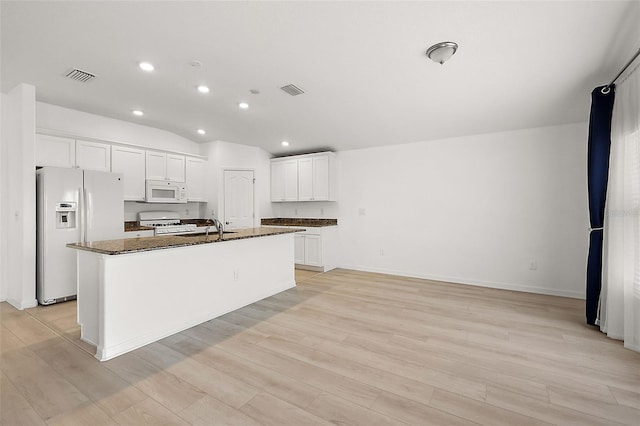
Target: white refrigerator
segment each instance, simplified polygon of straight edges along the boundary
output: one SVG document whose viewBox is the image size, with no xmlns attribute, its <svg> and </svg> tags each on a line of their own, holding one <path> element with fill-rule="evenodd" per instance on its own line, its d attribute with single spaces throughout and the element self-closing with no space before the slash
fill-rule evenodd
<svg viewBox="0 0 640 426">
<path fill-rule="evenodd" d="M 123 178 L 122 174 L 68 168 L 46 167 L 36 171 L 36 220 L 37 250 L 36 291 L 38 302 L 44 305 L 75 299 L 77 292 L 77 280 L 76 251 L 65 246 L 69 243 L 73 243 L 117 239 L 122 238 L 124 230 L 124 211 Z"/>
</svg>

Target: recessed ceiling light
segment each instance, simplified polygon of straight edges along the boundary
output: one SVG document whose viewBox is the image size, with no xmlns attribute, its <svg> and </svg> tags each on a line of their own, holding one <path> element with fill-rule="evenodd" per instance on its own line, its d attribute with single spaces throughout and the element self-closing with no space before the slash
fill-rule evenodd
<svg viewBox="0 0 640 426">
<path fill-rule="evenodd" d="M 242 102 L 238 104 L 238 107 L 242 109 L 247 109 L 249 106 L 249 104 L 245 102 Z"/>
<path fill-rule="evenodd" d="M 287 141 L 282 141 L 281 144 L 283 147 L 287 147 L 289 146 L 289 142 Z"/>
<path fill-rule="evenodd" d="M 202 93 L 209 93 L 210 91 L 209 87 L 208 87 L 204 85 L 199 85 L 198 87 L 197 85 L 197 90 Z"/>
<path fill-rule="evenodd" d="M 140 110 L 133 110 L 132 113 L 137 116 L 142 116 L 145 114 Z"/>
<path fill-rule="evenodd" d="M 149 72 L 154 70 L 155 69 L 154 65 L 148 62 L 141 62 L 140 61 L 139 66 L 142 70 L 147 71 Z"/>
<path fill-rule="evenodd" d="M 197 132 L 197 133 L 201 135 L 205 135 L 206 133 L 206 131 L 202 129 L 198 129 Z"/>
</svg>

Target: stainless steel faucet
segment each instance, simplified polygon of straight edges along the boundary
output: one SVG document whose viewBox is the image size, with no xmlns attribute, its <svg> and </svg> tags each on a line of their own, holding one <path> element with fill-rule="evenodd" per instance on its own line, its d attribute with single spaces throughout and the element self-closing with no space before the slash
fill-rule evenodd
<svg viewBox="0 0 640 426">
<path fill-rule="evenodd" d="M 212 218 L 213 223 L 217 230 L 218 231 L 219 239 L 222 239 L 223 237 L 224 232 L 222 223 L 216 218 Z M 208 233 L 208 228 L 207 231 Z"/>
</svg>

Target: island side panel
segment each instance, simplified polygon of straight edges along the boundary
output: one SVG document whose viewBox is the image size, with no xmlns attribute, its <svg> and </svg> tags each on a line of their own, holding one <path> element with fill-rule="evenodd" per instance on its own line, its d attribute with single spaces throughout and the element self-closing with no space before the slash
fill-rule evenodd
<svg viewBox="0 0 640 426">
<path fill-rule="evenodd" d="M 98 283 L 103 288 L 99 291 L 100 333 L 96 358 L 106 360 L 237 309 L 295 286 L 293 233 L 270 236 L 121 255 L 104 256 L 104 266 Z"/>
<path fill-rule="evenodd" d="M 77 250 L 77 313 L 78 323 L 81 329 L 81 340 L 85 341 L 95 346 L 99 346 L 99 299 L 100 281 L 103 275 L 103 255 L 85 251 Z"/>
</svg>

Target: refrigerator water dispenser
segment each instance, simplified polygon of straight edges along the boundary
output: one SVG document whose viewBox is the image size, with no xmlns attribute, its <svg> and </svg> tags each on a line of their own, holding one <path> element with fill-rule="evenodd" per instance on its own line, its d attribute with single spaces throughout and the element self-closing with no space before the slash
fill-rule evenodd
<svg viewBox="0 0 640 426">
<path fill-rule="evenodd" d="M 56 203 L 56 228 L 61 229 L 72 229 L 76 227 L 76 220 L 77 206 L 75 202 L 62 202 L 60 203 Z"/>
</svg>

